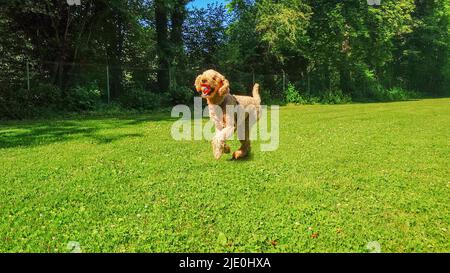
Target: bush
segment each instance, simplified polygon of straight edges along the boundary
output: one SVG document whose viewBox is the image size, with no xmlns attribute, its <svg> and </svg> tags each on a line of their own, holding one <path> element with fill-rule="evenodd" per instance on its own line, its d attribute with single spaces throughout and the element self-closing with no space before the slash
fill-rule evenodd
<svg viewBox="0 0 450 273">
<path fill-rule="evenodd" d="M 308 95 L 301 95 L 300 92 L 296 89 L 294 85 L 289 84 L 285 95 L 285 99 L 287 103 L 306 104 L 313 104 L 317 103 L 330 104 L 337 104 L 348 103 L 352 101 L 351 96 L 343 94 L 341 90 L 331 91 L 326 91 L 323 95 L 316 97 Z"/>
<path fill-rule="evenodd" d="M 102 102 L 97 105 L 95 110 L 100 113 L 103 114 L 119 114 L 123 113 L 124 109 L 120 103 L 116 102 L 112 102 L 108 103 L 104 102 Z"/>
<path fill-rule="evenodd" d="M 26 95 L 22 93 L 23 89 L 18 89 L 18 92 L 12 92 L 6 87 L 0 85 L 0 119 L 18 118 L 22 118 L 24 115 L 24 111 L 29 107 L 25 107 L 28 103 L 26 100 Z"/>
<path fill-rule="evenodd" d="M 29 90 L 25 88 L 10 86 L 9 87 L 5 86 L 1 87 L 0 94 L 0 119 L 20 119 L 34 117 L 39 115 L 43 115 L 56 110 L 61 101 L 61 91 L 57 86 L 45 83 L 41 83 L 34 86 Z"/>
<path fill-rule="evenodd" d="M 350 96 L 345 94 L 343 94 L 341 90 L 337 90 L 335 91 L 329 91 L 324 94 L 320 99 L 320 102 L 324 104 L 339 104 L 350 103 L 352 100 Z"/>
<path fill-rule="evenodd" d="M 307 100 L 303 97 L 302 97 L 300 93 L 295 87 L 293 84 L 290 83 L 289 82 L 288 87 L 285 93 L 285 97 L 286 103 L 290 103 L 303 104 L 307 103 Z"/>
<path fill-rule="evenodd" d="M 402 88 L 398 87 L 394 87 L 389 89 L 380 88 L 376 90 L 373 95 L 376 100 L 381 101 L 402 101 L 412 99 L 420 98 L 421 96 L 418 92 L 406 90 Z"/>
<path fill-rule="evenodd" d="M 269 90 L 265 88 L 260 88 L 260 93 L 262 104 L 267 105 L 282 105 L 286 103 L 286 99 L 282 96 L 276 92 L 272 90 Z"/>
<path fill-rule="evenodd" d="M 170 103 L 173 104 L 192 104 L 195 93 L 191 88 L 184 86 L 175 86 L 171 88 L 170 93 Z"/>
<path fill-rule="evenodd" d="M 75 111 L 94 110 L 100 101 L 101 96 L 101 92 L 96 83 L 92 83 L 86 86 L 77 86 L 69 90 L 65 99 L 65 106 L 66 110 Z"/>
<path fill-rule="evenodd" d="M 127 91 L 121 96 L 119 100 L 123 107 L 130 109 L 143 110 L 153 110 L 159 108 L 161 105 L 162 100 L 160 95 L 147 91 L 142 88 L 132 88 Z"/>
<path fill-rule="evenodd" d="M 33 87 L 32 87 L 28 93 L 27 90 L 20 90 L 27 93 L 27 98 L 29 102 L 32 107 L 41 108 L 53 109 L 57 108 L 57 106 L 61 104 L 61 95 L 62 93 L 58 86 L 52 84 L 46 83 L 40 83 Z"/>
</svg>

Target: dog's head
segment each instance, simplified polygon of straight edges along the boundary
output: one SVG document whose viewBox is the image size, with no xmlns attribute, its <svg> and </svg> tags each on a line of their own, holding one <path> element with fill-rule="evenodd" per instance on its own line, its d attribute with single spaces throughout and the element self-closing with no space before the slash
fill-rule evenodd
<svg viewBox="0 0 450 273">
<path fill-rule="evenodd" d="M 210 99 L 223 96 L 229 93 L 229 83 L 227 79 L 222 75 L 216 71 L 212 70 L 207 70 L 198 76 L 195 81 L 195 85 L 196 91 L 200 93 L 203 98 Z"/>
</svg>

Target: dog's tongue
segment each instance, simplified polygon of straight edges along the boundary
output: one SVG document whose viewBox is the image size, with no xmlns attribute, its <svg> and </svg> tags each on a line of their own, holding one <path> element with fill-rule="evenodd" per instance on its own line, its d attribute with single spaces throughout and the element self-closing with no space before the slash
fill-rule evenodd
<svg viewBox="0 0 450 273">
<path fill-rule="evenodd" d="M 204 87 L 203 88 L 203 93 L 205 94 L 209 94 L 211 90 L 211 88 L 206 86 Z"/>
</svg>

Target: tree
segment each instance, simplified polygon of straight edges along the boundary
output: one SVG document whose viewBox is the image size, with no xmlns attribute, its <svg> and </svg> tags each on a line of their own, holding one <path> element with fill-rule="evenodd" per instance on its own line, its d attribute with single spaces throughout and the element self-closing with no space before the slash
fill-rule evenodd
<svg viewBox="0 0 450 273">
<path fill-rule="evenodd" d="M 189 64 L 195 70 L 199 70 L 211 68 L 217 68 L 221 62 L 221 54 L 220 49 L 226 44 L 225 35 L 225 30 L 226 12 L 224 6 L 217 4 L 213 5 L 209 4 L 206 9 L 192 9 L 186 21 L 184 31 L 184 37 L 186 52 Z"/>
<path fill-rule="evenodd" d="M 158 67 L 157 82 L 158 81 L 159 92 L 165 92 L 169 91 L 170 85 L 169 70 L 170 56 L 168 36 L 168 14 L 167 10 L 166 1 L 162 0 L 154 0 L 155 10 L 155 14 L 156 36 L 157 47 Z"/>
<path fill-rule="evenodd" d="M 442 0 L 418 1 L 416 3 L 416 8 L 413 14 L 414 26 L 413 31 L 408 35 L 406 40 L 402 47 L 403 55 L 397 67 L 397 72 L 407 79 L 407 88 L 418 90 L 431 94 L 436 94 L 441 95 L 449 93 L 448 82 L 449 76 L 445 69 L 448 65 L 450 56 L 449 51 L 450 40 L 449 29 L 449 24 L 450 14 L 448 2 Z"/>
</svg>

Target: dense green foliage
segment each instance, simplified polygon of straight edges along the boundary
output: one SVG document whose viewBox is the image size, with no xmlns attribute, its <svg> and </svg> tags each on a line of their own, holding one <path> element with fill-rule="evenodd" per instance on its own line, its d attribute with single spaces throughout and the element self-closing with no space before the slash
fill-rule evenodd
<svg viewBox="0 0 450 273">
<path fill-rule="evenodd" d="M 81 6 L 70 6 L 60 0 L 7 0 L 0 3 L 0 117 L 20 118 L 48 111 L 81 111 L 109 103 L 129 108 L 153 108 L 176 103 L 190 103 L 194 93 L 192 86 L 194 76 L 206 68 L 215 68 L 229 77 L 234 93 L 248 93 L 254 81 L 262 84 L 263 99 L 266 103 L 291 101 L 286 96 L 288 83 L 301 92 L 302 102 L 326 102 L 325 97 L 340 97 L 339 101 L 358 100 L 387 100 L 408 99 L 419 94 L 423 96 L 447 96 L 450 91 L 450 32 L 449 28 L 450 4 L 444 0 L 382 0 L 381 7 L 370 7 L 364 0 L 230 0 L 227 5 L 211 5 L 203 9 L 187 9 L 188 0 L 134 0 L 83 0 Z"/>
<path fill-rule="evenodd" d="M 174 120 L 168 114 L 112 116 L 29 121 L 6 121 L 0 127 L 0 252 L 69 252 L 68 242 L 78 242 L 83 252 L 367 252 L 366 245 L 374 240 L 380 244 L 382 252 L 449 252 L 449 229 L 448 174 L 449 98 L 417 101 L 366 104 L 286 106 L 280 108 L 280 146 L 276 152 L 259 152 L 259 142 L 253 142 L 252 159 L 244 161 L 213 160 L 208 141 L 174 141 L 169 133 Z M 239 141 L 231 141 L 232 149 L 239 146 Z"/>
</svg>

